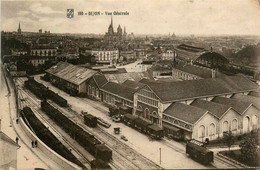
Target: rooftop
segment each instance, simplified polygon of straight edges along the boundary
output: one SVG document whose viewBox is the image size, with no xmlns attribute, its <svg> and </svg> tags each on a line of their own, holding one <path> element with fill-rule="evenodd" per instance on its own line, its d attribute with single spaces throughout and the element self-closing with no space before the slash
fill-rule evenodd
<svg viewBox="0 0 260 170">
<path fill-rule="evenodd" d="M 231 76 L 225 79 L 218 78 L 212 79 L 212 78 L 196 80 L 174 81 L 155 81 L 146 79 L 142 79 L 140 82 L 150 87 L 154 92 L 161 100 L 163 102 L 168 102 L 182 100 L 193 99 L 198 98 L 204 96 L 212 96 L 220 94 L 233 93 L 241 91 L 248 91 L 258 89 L 257 85 L 252 82 L 245 77 L 241 76 Z"/>
<path fill-rule="evenodd" d="M 232 99 L 236 99 L 241 101 L 254 104 L 259 110 L 260 108 L 260 98 L 248 95 L 238 94 L 236 94 L 232 96 Z"/>
<path fill-rule="evenodd" d="M 195 124 L 207 111 L 208 110 L 203 109 L 193 106 L 180 103 L 172 103 L 163 113 L 163 114 L 168 115 L 175 118 L 179 119 L 191 124 Z"/>
<path fill-rule="evenodd" d="M 135 89 L 139 89 L 141 87 L 145 86 L 145 84 L 135 81 L 130 80 L 126 80 L 126 81 L 122 83 L 122 85 Z"/>
<path fill-rule="evenodd" d="M 181 71 L 192 74 L 198 76 L 202 78 L 212 78 L 212 72 L 213 70 L 206 68 L 199 67 L 194 65 L 187 65 L 181 66 L 177 65 L 173 68 L 176 69 L 181 70 Z M 216 77 L 219 77 L 226 76 L 218 71 L 216 71 Z"/>
<path fill-rule="evenodd" d="M 93 76 L 94 80 L 95 80 L 99 88 L 103 86 L 108 82 L 104 75 L 99 75 L 97 74 Z"/>
<path fill-rule="evenodd" d="M 228 98 L 222 97 L 216 97 L 211 101 L 213 102 L 225 105 L 229 107 L 231 107 L 235 110 L 240 114 L 242 115 L 248 108 L 249 107 L 251 106 L 251 103 L 245 102 L 235 99 Z"/>
<path fill-rule="evenodd" d="M 260 91 L 253 91 L 249 93 L 250 96 L 259 97 L 260 97 Z"/>
<path fill-rule="evenodd" d="M 46 72 L 53 75 L 65 80 L 74 84 L 79 85 L 97 73 L 97 71 L 96 71 L 82 67 L 76 66 L 72 64 L 70 64 L 66 62 L 59 62 L 59 63 L 46 70 Z"/>
<path fill-rule="evenodd" d="M 198 107 L 202 109 L 206 109 L 207 110 L 217 117 L 219 120 L 231 107 L 221 104 L 217 103 L 204 100 L 197 99 L 192 103 L 190 104 L 193 106 Z"/>
<path fill-rule="evenodd" d="M 144 72 L 129 72 L 127 73 L 110 74 L 104 74 L 104 75 L 108 81 L 114 82 L 116 83 L 120 83 L 120 84 L 126 81 L 126 80 L 139 81 L 144 78 L 151 79 L 153 79 L 148 73 Z"/>
<path fill-rule="evenodd" d="M 128 87 L 117 83 L 111 82 L 106 83 L 103 87 L 100 88 L 106 91 L 119 96 L 129 100 L 132 101 L 133 101 L 133 95 L 135 91 L 135 89 Z"/>
</svg>

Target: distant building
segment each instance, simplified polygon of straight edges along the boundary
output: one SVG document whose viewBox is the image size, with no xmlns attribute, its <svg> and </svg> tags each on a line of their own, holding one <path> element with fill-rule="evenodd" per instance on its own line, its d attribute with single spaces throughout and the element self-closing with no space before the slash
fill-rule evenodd
<svg viewBox="0 0 260 170">
<path fill-rule="evenodd" d="M 19 34 L 21 34 L 22 30 L 21 32 L 20 23 L 19 21 L 19 26 L 17 32 Z"/>
<path fill-rule="evenodd" d="M 111 23 L 108 28 L 108 32 L 106 32 L 104 39 L 105 43 L 110 44 L 110 45 L 113 44 L 119 44 L 126 40 L 126 35 L 127 35 L 125 27 L 124 28 L 124 33 L 122 30 L 121 26 L 119 25 L 117 29 L 117 32 L 114 31 L 113 24 L 113 19 L 111 15 Z"/>
<path fill-rule="evenodd" d="M 170 49 L 167 49 L 163 51 L 162 54 L 162 60 L 174 60 L 174 59 L 176 56 L 176 52 L 175 51 Z"/>
<path fill-rule="evenodd" d="M 212 78 L 221 77 L 225 76 L 225 75 L 216 70 L 200 66 L 192 65 L 175 65 L 172 69 L 172 76 L 175 78 L 185 80 L 194 80 L 206 78 Z"/>
<path fill-rule="evenodd" d="M 192 46 L 184 44 L 182 44 L 173 49 L 177 53 L 176 57 L 176 61 L 186 63 L 192 63 L 212 68 L 216 68 L 224 66 L 228 64 L 229 62 L 229 60 L 227 58 L 220 54 L 212 51 L 213 50 L 209 51 L 203 48 Z"/>
<path fill-rule="evenodd" d="M 41 34 L 42 33 L 42 29 L 39 29 L 39 33 Z"/>
<path fill-rule="evenodd" d="M 130 51 L 120 51 L 120 57 L 124 57 L 122 58 L 128 60 L 126 61 L 133 59 L 135 59 L 135 52 L 132 50 L 128 50 Z"/>
<path fill-rule="evenodd" d="M 117 49 L 94 49 L 90 50 L 85 50 L 85 53 L 90 53 L 90 54 L 95 56 L 95 59 L 96 63 L 105 64 L 116 64 L 118 62 L 119 56 L 119 50 Z"/>
<path fill-rule="evenodd" d="M 12 49 L 11 51 L 11 55 L 19 56 L 23 55 L 27 55 L 27 50 L 25 49 Z"/>
<path fill-rule="evenodd" d="M 71 94 L 85 93 L 87 92 L 86 83 L 87 80 L 97 73 L 97 71 L 96 71 L 82 67 L 77 66 L 64 62 L 59 62 L 58 64 L 46 70 L 46 76 L 50 78 L 51 83 L 53 84 L 59 88 Z"/>
<path fill-rule="evenodd" d="M 57 49 L 53 48 L 54 47 L 42 46 L 38 46 L 40 47 L 36 47 L 32 49 L 31 48 L 30 55 L 33 56 L 56 56 L 57 54 Z"/>
<path fill-rule="evenodd" d="M 13 140 L 0 130 L 0 169 L 4 169 L 2 170 L 9 169 L 17 169 L 17 148 L 18 150 L 20 146 Z M 0 121 L 0 127 L 1 125 L 1 119 Z"/>
</svg>

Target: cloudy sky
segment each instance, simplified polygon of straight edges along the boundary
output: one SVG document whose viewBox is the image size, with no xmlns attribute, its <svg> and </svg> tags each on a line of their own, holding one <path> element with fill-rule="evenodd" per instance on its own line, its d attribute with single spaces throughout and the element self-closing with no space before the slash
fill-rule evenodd
<svg viewBox="0 0 260 170">
<path fill-rule="evenodd" d="M 16 31 L 20 21 L 22 31 L 31 31 L 36 32 L 41 28 L 44 30 L 49 30 L 56 33 L 93 33 L 102 34 L 106 31 L 110 21 L 110 16 L 106 16 L 104 12 L 123 11 L 129 11 L 129 16 L 113 16 L 114 24 L 114 30 L 119 24 L 126 27 L 128 33 L 133 32 L 136 34 L 167 34 L 170 32 L 178 35 L 182 34 L 217 35 L 227 34 L 244 35 L 260 35 L 260 0 L 119 0 L 104 0 L 60 1 L 34 1 L 2 1 L 1 8 L 1 29 L 5 31 Z M 78 11 L 88 12 L 89 11 L 99 11 L 104 13 L 104 15 L 98 16 L 77 16 Z M 75 12 L 75 16 L 71 20 L 66 17 L 66 10 L 72 8 Z"/>
</svg>

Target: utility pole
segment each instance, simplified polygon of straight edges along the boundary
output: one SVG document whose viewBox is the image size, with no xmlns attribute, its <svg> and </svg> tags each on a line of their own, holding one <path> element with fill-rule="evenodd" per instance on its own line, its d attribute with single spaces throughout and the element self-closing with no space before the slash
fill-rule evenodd
<svg viewBox="0 0 260 170">
<path fill-rule="evenodd" d="M 160 154 L 160 166 L 161 164 L 161 148 L 159 148 Z"/>
</svg>

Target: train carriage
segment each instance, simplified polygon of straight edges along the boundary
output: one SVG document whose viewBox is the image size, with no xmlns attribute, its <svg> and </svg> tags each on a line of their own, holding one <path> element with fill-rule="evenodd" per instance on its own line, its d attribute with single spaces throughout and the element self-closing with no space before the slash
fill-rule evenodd
<svg viewBox="0 0 260 170">
<path fill-rule="evenodd" d="M 97 125 L 97 117 L 93 116 L 94 115 L 84 113 L 84 122 L 87 126 L 92 127 L 96 127 Z"/>
<path fill-rule="evenodd" d="M 109 162 L 112 158 L 112 151 L 106 146 L 102 144 L 98 144 L 97 146 L 96 144 L 96 154 L 97 158 L 99 158 L 105 161 Z"/>
<path fill-rule="evenodd" d="M 154 124 L 150 125 L 148 125 L 147 128 L 147 134 L 149 134 L 151 138 L 157 139 L 157 140 L 162 138 L 163 136 L 163 129 Z"/>
<path fill-rule="evenodd" d="M 214 161 L 214 156 L 213 152 L 209 150 L 205 147 L 204 146 L 201 142 L 194 140 L 190 140 L 186 145 L 186 154 L 187 154 L 193 159 L 201 163 L 206 165 L 209 164 Z"/>
<path fill-rule="evenodd" d="M 128 113 L 124 115 L 123 121 L 129 126 L 133 127 L 134 125 L 134 120 L 138 118 L 138 117 L 135 116 L 131 114 Z"/>
</svg>

